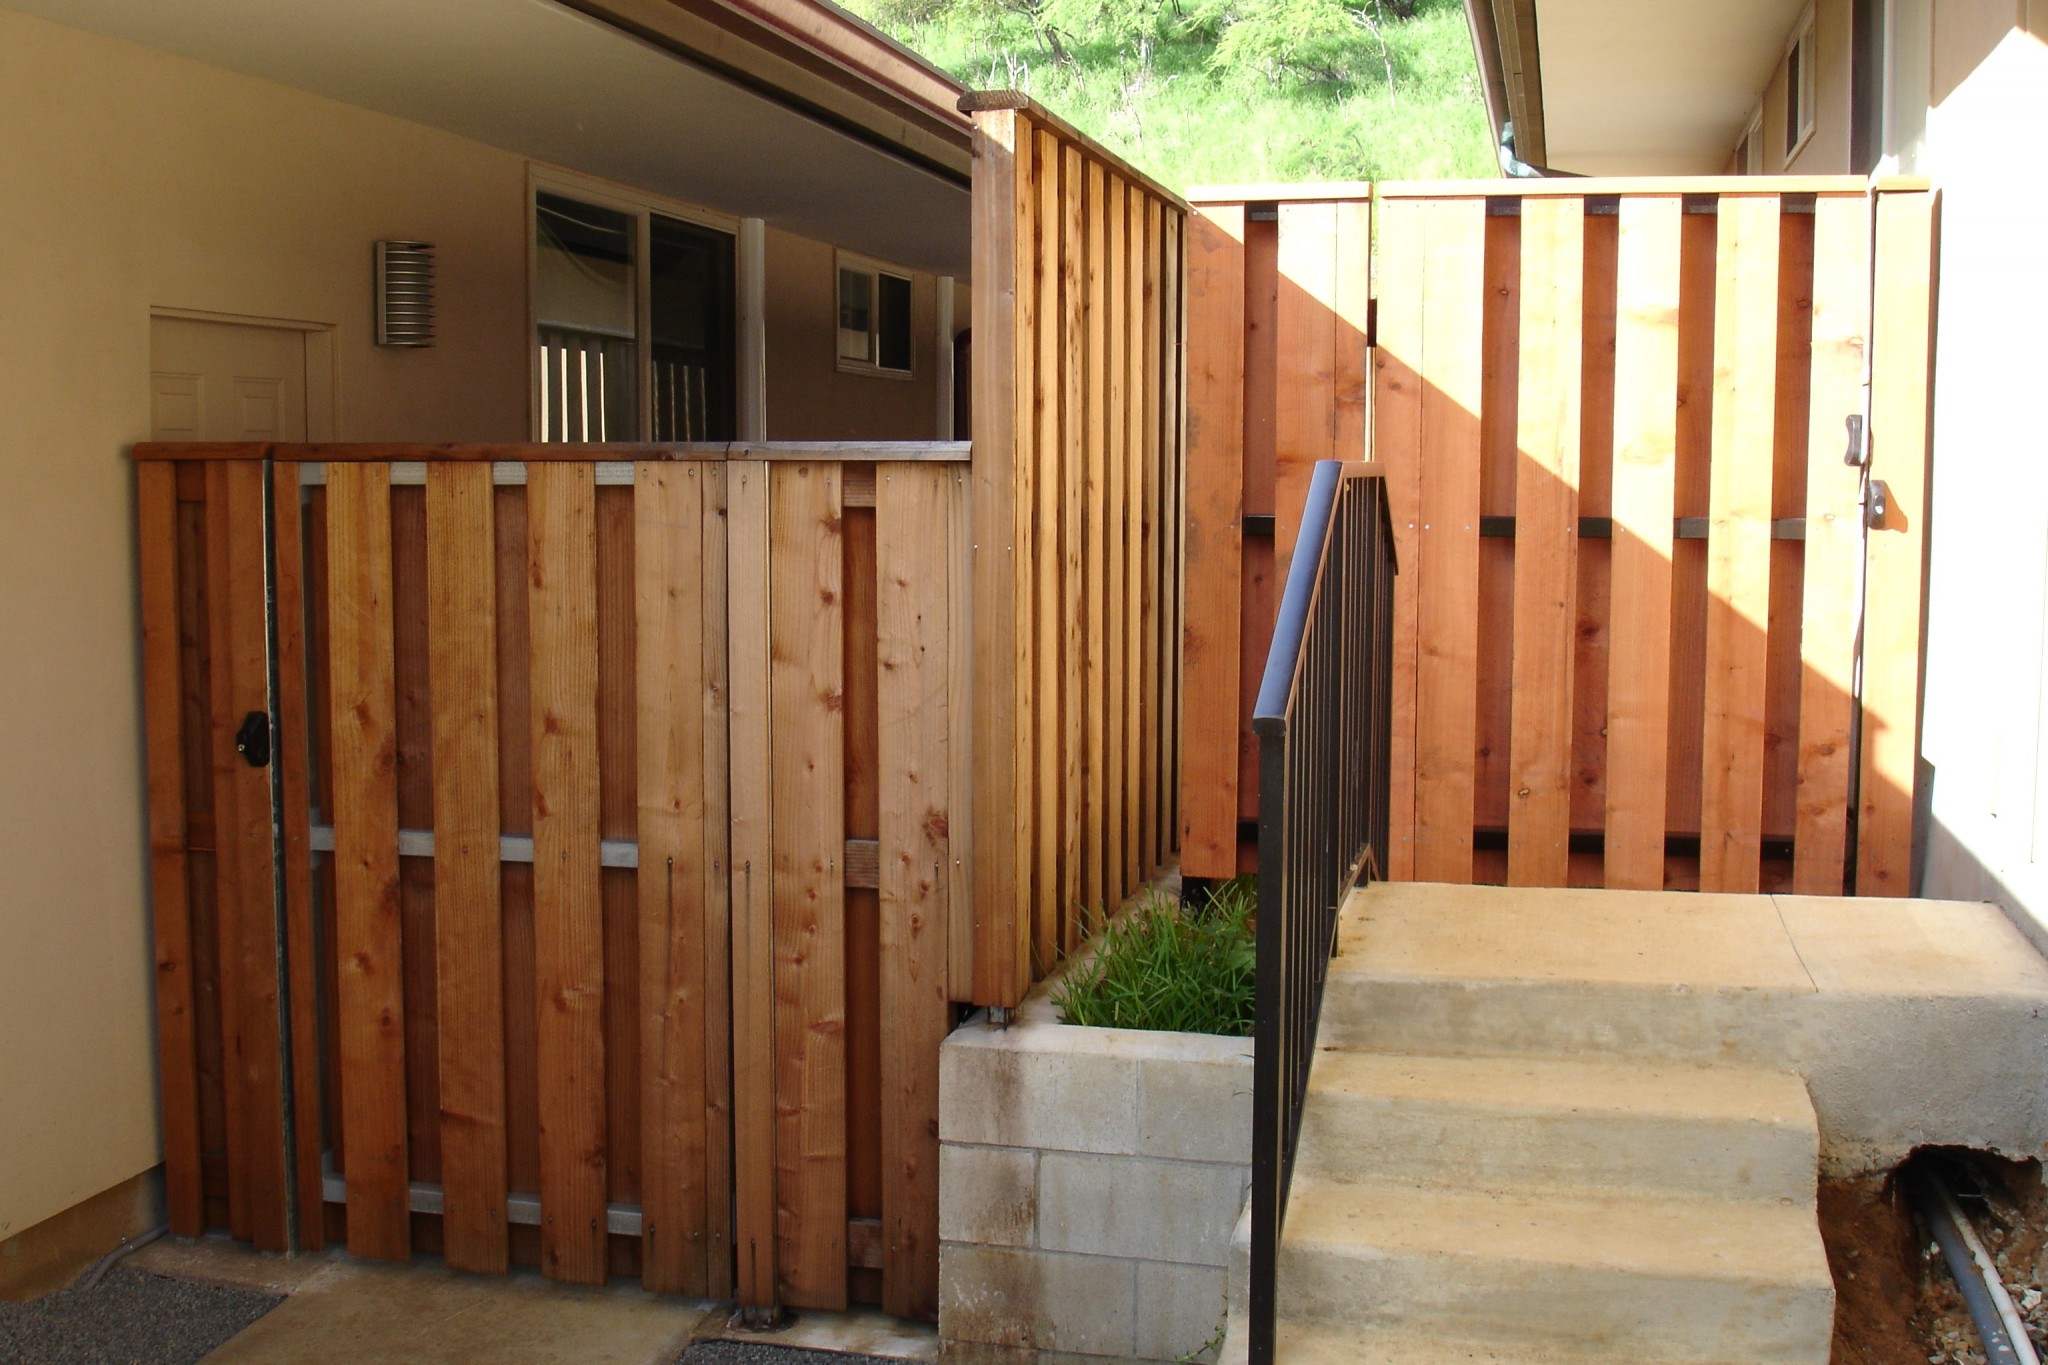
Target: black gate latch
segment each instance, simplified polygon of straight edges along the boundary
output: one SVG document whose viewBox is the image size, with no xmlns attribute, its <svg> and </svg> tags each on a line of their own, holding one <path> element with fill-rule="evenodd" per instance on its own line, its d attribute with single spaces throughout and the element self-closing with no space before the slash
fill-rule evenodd
<svg viewBox="0 0 2048 1365">
<path fill-rule="evenodd" d="M 271 755 L 270 721 L 266 713 L 259 711 L 248 712 L 235 736 L 235 748 L 250 767 L 259 769 L 268 765 Z"/>
</svg>

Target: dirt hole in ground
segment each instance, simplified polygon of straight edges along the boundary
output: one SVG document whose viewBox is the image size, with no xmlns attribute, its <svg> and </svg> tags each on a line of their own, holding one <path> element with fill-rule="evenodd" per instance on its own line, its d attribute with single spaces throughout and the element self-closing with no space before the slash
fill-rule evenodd
<svg viewBox="0 0 2048 1365">
<path fill-rule="evenodd" d="M 1838 1295 L 1831 1365 L 1984 1365 L 1985 1353 L 1958 1289 L 1907 1191 L 1902 1168 L 1892 1172 L 1820 1183 L 1819 1221 Z M 2013 1162 L 1982 1153 L 1955 1149 L 1924 1149 L 1908 1163 L 1932 1162 L 1942 1173 L 1995 1260 L 2038 1350 L 2048 1351 L 2048 1196 L 2039 1162 Z"/>
</svg>

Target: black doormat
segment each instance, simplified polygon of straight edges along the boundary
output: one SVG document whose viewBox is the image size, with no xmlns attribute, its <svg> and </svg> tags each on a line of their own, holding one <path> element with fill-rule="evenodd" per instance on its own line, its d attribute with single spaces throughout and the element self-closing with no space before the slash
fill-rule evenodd
<svg viewBox="0 0 2048 1365">
<path fill-rule="evenodd" d="M 678 1359 L 676 1365 L 858 1365 L 862 1362 L 874 1362 L 878 1365 L 902 1365 L 882 1357 L 823 1351 L 777 1345 L 765 1342 L 752 1342 L 722 1339 L 695 1342 Z"/>
<path fill-rule="evenodd" d="M 21 1304 L 0 1302 L 0 1365 L 193 1365 L 283 1301 L 281 1295 L 168 1278 L 117 1265 L 93 1289 L 64 1289 Z"/>
</svg>

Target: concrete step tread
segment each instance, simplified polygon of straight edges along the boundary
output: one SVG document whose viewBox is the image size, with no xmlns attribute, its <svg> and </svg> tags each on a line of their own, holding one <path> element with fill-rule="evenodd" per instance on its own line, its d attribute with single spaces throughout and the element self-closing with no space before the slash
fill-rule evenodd
<svg viewBox="0 0 2048 1365">
<path fill-rule="evenodd" d="M 1491 1261 L 1629 1274 L 1655 1278 L 1773 1285 L 1831 1290 L 1832 1282 L 1812 1202 L 1686 1198 L 1643 1194 L 1533 1191 L 1493 1192 L 1378 1181 L 1337 1183 L 1295 1176 L 1284 1235 L 1283 1264 L 1296 1258 L 1418 1256 L 1469 1262 Z"/>
<path fill-rule="evenodd" d="M 1775 1125 L 1811 1131 L 1817 1124 L 1804 1080 L 1795 1073 L 1760 1068 L 1645 1060 L 1622 1057 L 1575 1059 L 1504 1055 L 1439 1055 L 1369 1052 L 1329 1047 L 1318 1053 L 1311 1075 L 1308 1101 L 1441 1104 L 1507 1113 L 1567 1111 Z"/>
<path fill-rule="evenodd" d="M 1651 1357 L 1634 1345 L 1602 1349 L 1459 1341 L 1434 1332 L 1283 1322 L 1277 1328 L 1276 1357 L 1287 1365 L 1620 1365 L 1624 1362 L 1639 1362 L 1643 1365 L 1756 1365 L 1753 1361 L 1733 1358 Z"/>
</svg>

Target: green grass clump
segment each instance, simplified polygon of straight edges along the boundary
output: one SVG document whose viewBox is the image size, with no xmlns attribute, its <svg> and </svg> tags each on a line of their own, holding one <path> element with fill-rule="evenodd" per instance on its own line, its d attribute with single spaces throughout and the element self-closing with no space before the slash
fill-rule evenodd
<svg viewBox="0 0 2048 1365">
<path fill-rule="evenodd" d="M 1095 955 L 1070 970 L 1055 987 L 1051 999 L 1069 1025 L 1246 1036 L 1253 1032 L 1255 1006 L 1254 891 L 1249 879 L 1240 878 L 1218 889 L 1202 914 L 1185 913 L 1165 896 L 1152 895 L 1103 928 L 1097 939 Z"/>
</svg>

